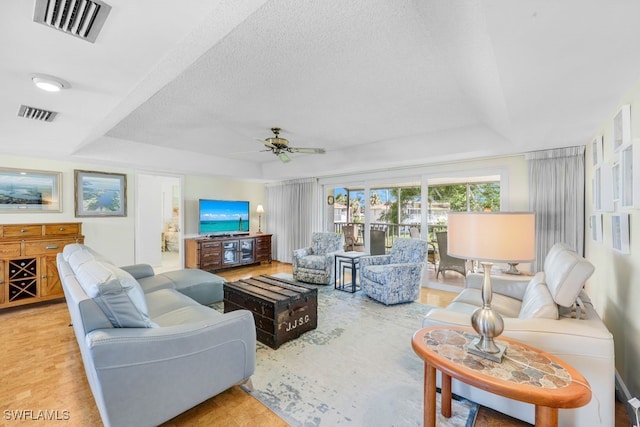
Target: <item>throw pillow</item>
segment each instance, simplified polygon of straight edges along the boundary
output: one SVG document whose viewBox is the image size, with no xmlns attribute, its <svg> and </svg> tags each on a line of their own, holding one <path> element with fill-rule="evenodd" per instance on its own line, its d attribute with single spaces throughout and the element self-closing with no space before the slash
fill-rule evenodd
<svg viewBox="0 0 640 427">
<path fill-rule="evenodd" d="M 130 288 L 124 287 L 119 279 L 112 279 L 105 283 L 98 285 L 98 295 L 93 299 L 102 310 L 114 327 L 119 328 L 146 328 L 156 326 L 145 313 L 141 312 L 133 301 L 132 295 L 135 299 L 135 293 L 132 293 Z"/>
<path fill-rule="evenodd" d="M 100 295 L 100 286 L 115 280 L 120 284 L 130 303 L 130 307 L 122 303 L 122 299 L 118 299 L 118 304 L 113 304 L 111 309 L 118 309 L 123 311 L 118 318 L 122 320 L 112 324 L 116 327 L 153 327 L 152 323 L 149 319 L 145 296 L 139 283 L 129 274 L 123 270 L 109 263 L 94 260 L 88 261 L 79 266 L 76 275 L 79 283 L 89 297 L 95 299 Z M 113 295 L 115 291 L 109 287 L 109 295 Z M 133 318 L 137 314 L 138 318 L 130 322 L 128 320 Z M 105 315 L 110 315 L 105 310 Z"/>
<path fill-rule="evenodd" d="M 63 259 L 68 262 L 70 257 L 74 252 L 78 251 L 83 250 L 85 246 L 83 244 L 73 243 L 74 244 L 69 244 L 65 245 L 62 252 L 63 256 Z"/>
<path fill-rule="evenodd" d="M 73 271 L 76 272 L 81 265 L 89 261 L 95 260 L 95 258 L 88 250 L 80 249 L 82 250 L 77 250 L 72 253 L 69 257 L 68 262 Z"/>
</svg>

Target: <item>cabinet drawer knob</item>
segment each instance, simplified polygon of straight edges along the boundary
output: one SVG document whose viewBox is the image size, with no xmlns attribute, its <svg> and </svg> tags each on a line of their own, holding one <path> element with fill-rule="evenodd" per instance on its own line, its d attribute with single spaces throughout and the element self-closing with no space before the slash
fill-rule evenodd
<svg viewBox="0 0 640 427">
<path fill-rule="evenodd" d="M 20 230 L 21 233 L 25 233 L 26 232 L 26 228 L 25 230 L 24 228 Z"/>
<path fill-rule="evenodd" d="M 45 246 L 45 249 L 50 250 L 58 249 L 58 245 L 49 245 Z"/>
<path fill-rule="evenodd" d="M 59 230 L 59 231 L 63 231 L 66 229 L 64 227 L 60 227 Z"/>
</svg>

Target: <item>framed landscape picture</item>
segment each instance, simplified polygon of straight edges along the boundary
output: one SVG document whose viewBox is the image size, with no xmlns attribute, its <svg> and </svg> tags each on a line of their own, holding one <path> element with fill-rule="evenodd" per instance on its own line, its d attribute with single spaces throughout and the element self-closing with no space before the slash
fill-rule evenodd
<svg viewBox="0 0 640 427">
<path fill-rule="evenodd" d="M 126 175 L 122 174 L 79 170 L 75 170 L 75 213 L 76 217 L 123 217 L 127 215 L 126 206 L 127 197 L 126 192 Z"/>
<path fill-rule="evenodd" d="M 0 168 L 0 212 L 12 213 L 21 212 L 61 212 L 61 173 L 57 172 L 30 170 L 4 168 Z"/>
</svg>

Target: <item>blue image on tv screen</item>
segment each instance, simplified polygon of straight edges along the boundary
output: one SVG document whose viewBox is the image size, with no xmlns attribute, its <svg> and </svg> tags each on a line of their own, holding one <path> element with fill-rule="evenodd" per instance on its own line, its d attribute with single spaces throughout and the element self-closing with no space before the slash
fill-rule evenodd
<svg viewBox="0 0 640 427">
<path fill-rule="evenodd" d="M 199 204 L 199 234 L 206 234 L 241 233 L 249 231 L 249 201 L 243 201 L 211 200 L 204 199 L 200 199 Z"/>
</svg>

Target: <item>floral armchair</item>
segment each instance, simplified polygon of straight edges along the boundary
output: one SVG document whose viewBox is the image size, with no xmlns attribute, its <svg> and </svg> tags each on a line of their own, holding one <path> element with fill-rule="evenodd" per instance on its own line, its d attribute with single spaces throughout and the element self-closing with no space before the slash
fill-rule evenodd
<svg viewBox="0 0 640 427">
<path fill-rule="evenodd" d="M 403 238 L 399 238 L 394 241 L 391 251 L 388 255 L 364 256 L 360 258 L 360 277 L 361 290 L 372 298 L 387 305 L 413 301 L 419 298 L 421 282 L 425 266 L 428 249 L 428 242 L 424 240 Z"/>
<path fill-rule="evenodd" d="M 311 246 L 304 248 L 294 250 L 293 255 L 292 267 L 294 280 L 310 283 L 319 284 L 332 284 L 335 280 L 334 274 L 335 252 L 342 251 L 344 244 L 344 235 L 330 232 L 317 232 L 312 234 Z"/>
</svg>

